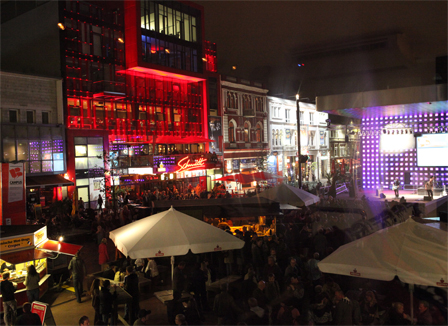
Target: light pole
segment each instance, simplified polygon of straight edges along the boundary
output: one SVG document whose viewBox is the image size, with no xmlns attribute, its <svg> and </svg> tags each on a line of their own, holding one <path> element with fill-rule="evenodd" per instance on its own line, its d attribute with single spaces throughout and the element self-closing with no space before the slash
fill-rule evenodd
<svg viewBox="0 0 448 326">
<path fill-rule="evenodd" d="M 298 155 L 299 174 L 298 179 L 299 189 L 303 188 L 302 187 L 302 175 L 300 159 L 301 155 L 301 142 L 300 131 L 301 127 L 300 116 L 300 98 L 298 92 L 296 95 L 296 102 L 297 130 L 297 136 L 298 152 L 297 157 Z"/>
</svg>

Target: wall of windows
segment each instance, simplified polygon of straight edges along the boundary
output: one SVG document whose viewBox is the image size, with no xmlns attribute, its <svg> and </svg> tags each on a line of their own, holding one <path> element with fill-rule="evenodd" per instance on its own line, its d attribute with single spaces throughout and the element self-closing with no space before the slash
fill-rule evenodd
<svg viewBox="0 0 448 326">
<path fill-rule="evenodd" d="M 61 127 L 53 127 L 13 125 L 2 125 L 2 162 L 26 161 L 26 172 L 30 174 L 51 173 L 61 173 L 65 172 L 65 144 L 64 129 Z"/>
<path fill-rule="evenodd" d="M 179 3 L 169 2 L 165 1 L 160 3 L 153 1 L 143 1 L 141 3 L 141 28 L 147 30 L 167 35 L 189 42 L 198 42 L 198 33 L 199 11 L 193 8 L 185 6 Z"/>
<path fill-rule="evenodd" d="M 103 137 L 74 137 L 75 149 L 75 169 L 77 178 L 86 178 L 90 176 L 96 175 L 97 176 L 104 175 L 103 141 Z"/>
</svg>

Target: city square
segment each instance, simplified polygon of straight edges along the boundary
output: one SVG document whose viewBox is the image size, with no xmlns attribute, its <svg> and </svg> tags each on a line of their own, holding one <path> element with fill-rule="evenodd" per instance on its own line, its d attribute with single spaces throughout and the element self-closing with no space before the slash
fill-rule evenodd
<svg viewBox="0 0 448 326">
<path fill-rule="evenodd" d="M 448 102 L 447 87 L 447 3 L 438 1 L 419 2 L 267 1 L 260 2 L 164 1 L 136 0 L 114 1 L 30 1 L 2 0 L 1 39 L 1 221 L 2 323 L 6 325 L 28 325 L 36 315 L 47 325 L 398 325 L 445 325 L 447 321 Z"/>
</svg>

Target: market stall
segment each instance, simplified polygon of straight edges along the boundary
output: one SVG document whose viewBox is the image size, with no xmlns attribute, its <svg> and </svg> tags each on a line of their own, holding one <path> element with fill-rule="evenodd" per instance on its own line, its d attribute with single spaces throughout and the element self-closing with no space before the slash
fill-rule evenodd
<svg viewBox="0 0 448 326">
<path fill-rule="evenodd" d="M 39 298 L 45 294 L 49 287 L 48 283 L 54 266 L 53 260 L 64 257 L 63 261 L 68 263 L 69 259 L 67 255 L 72 256 L 83 247 L 48 239 L 46 226 L 38 225 L 25 225 L 17 226 L 0 226 L 1 235 L 0 250 L 0 281 L 3 281 L 3 272 L 10 272 L 10 280 L 18 285 L 15 294 L 17 302 L 17 306 L 21 306 L 28 300 L 24 283 L 27 273 L 28 266 L 34 265 L 40 277 L 39 288 Z M 3 311 L 3 305 L 0 305 L 0 311 Z M 0 302 L 3 298 L 0 294 Z"/>
</svg>

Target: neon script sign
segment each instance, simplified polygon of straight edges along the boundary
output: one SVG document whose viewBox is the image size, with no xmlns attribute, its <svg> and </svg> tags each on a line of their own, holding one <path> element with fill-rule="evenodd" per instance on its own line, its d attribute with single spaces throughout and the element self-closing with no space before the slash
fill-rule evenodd
<svg viewBox="0 0 448 326">
<path fill-rule="evenodd" d="M 205 162 L 208 160 L 205 158 L 199 158 L 196 162 L 192 163 L 190 163 L 190 161 L 189 157 L 186 157 L 182 159 L 176 164 L 179 166 L 179 169 L 175 172 L 190 171 L 194 169 L 201 168 L 205 167 Z"/>
</svg>

